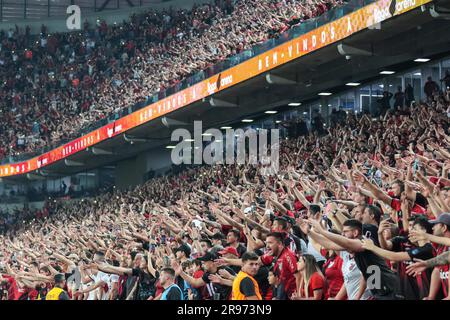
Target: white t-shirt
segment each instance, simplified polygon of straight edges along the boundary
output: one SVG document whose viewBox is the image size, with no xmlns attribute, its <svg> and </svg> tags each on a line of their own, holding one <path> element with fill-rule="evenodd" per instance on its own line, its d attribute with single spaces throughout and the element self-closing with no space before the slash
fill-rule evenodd
<svg viewBox="0 0 450 320">
<path fill-rule="evenodd" d="M 300 239 L 302 248 L 302 251 L 315 257 L 316 262 L 326 261 L 325 257 L 322 256 L 316 249 L 313 245 L 311 240 L 310 238 L 307 245 L 303 239 Z M 304 249 L 306 246 L 306 252 Z"/>
<path fill-rule="evenodd" d="M 101 281 L 102 281 L 108 284 L 110 281 L 110 275 L 100 271 L 95 275 L 91 275 L 90 277 L 94 281 L 86 285 L 86 288 L 88 288 L 95 285 Z M 99 287 L 99 288 L 89 292 L 87 300 L 105 300 L 105 296 L 108 297 L 108 292 L 106 293 L 103 292 L 103 288 Z"/>
<path fill-rule="evenodd" d="M 108 292 L 107 293 L 103 295 L 103 300 L 109 300 L 110 295 L 112 291 L 113 285 L 113 284 L 118 282 L 119 280 L 119 276 L 115 274 L 107 274 L 107 281 L 103 280 L 107 283 L 108 288 Z"/>
<path fill-rule="evenodd" d="M 341 251 L 339 256 L 343 259 L 342 270 L 344 281 L 344 283 L 347 293 L 348 300 L 354 300 L 359 290 L 360 286 L 360 281 L 362 274 L 357 265 L 353 257 L 346 251 Z M 362 296 L 361 295 L 361 300 L 367 300 L 371 296 L 369 289 L 366 289 Z"/>
</svg>

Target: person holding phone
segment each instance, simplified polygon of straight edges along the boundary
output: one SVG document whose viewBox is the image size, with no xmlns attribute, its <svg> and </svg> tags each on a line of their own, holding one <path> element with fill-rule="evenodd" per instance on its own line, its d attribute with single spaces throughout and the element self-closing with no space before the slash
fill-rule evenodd
<svg viewBox="0 0 450 320">
<path fill-rule="evenodd" d="M 409 276 L 406 272 L 406 267 L 415 259 L 427 260 L 434 257 L 434 249 L 430 241 L 424 240 L 420 240 L 416 242 L 412 242 L 404 237 L 396 237 L 391 240 L 393 244 L 392 251 L 381 248 L 375 245 L 371 239 L 367 238 L 362 240 L 364 248 L 373 252 L 385 259 L 393 262 L 397 264 L 396 268 L 398 276 L 401 282 L 401 290 L 406 299 L 411 300 L 421 300 L 427 296 L 430 289 L 430 283 L 432 270 L 428 270 L 417 276 Z M 432 233 L 432 225 L 428 222 L 427 218 L 419 216 L 414 219 L 412 230 L 420 232 Z"/>
<path fill-rule="evenodd" d="M 389 267 L 384 259 L 371 251 L 364 248 L 362 240 L 363 238 L 363 225 L 360 221 L 353 219 L 346 220 L 343 225 L 342 235 L 335 234 L 324 229 L 317 220 L 309 219 L 308 222 L 312 227 L 315 233 L 319 235 L 321 242 L 329 244 L 327 247 L 336 251 L 341 251 L 345 250 L 354 256 L 355 263 L 361 272 L 364 279 L 372 295 L 375 300 L 394 300 L 405 299 L 401 293 L 400 288 L 400 282 L 398 277 Z M 375 276 L 377 281 L 373 281 Z"/>
<path fill-rule="evenodd" d="M 378 235 L 378 229 L 381 219 L 382 214 L 380 208 L 374 205 L 366 205 L 361 216 L 362 221 L 363 225 L 363 235 L 367 238 L 369 238 L 373 240 L 375 244 L 379 246 Z"/>
</svg>

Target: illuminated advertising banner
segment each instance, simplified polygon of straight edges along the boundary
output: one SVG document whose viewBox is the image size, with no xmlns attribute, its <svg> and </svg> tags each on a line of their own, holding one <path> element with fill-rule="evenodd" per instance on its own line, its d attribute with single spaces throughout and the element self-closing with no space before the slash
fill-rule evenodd
<svg viewBox="0 0 450 320">
<path fill-rule="evenodd" d="M 187 106 L 204 98 L 280 66 L 309 53 L 341 40 L 357 32 L 373 26 L 394 16 L 400 15 L 432 1 L 432 0 L 380 0 L 353 12 L 341 18 L 331 22 L 246 61 L 179 92 L 128 115 L 49 152 L 24 162 L 0 166 L 0 177 L 27 173 L 43 167 L 72 155 L 91 146 L 176 110 Z"/>
</svg>

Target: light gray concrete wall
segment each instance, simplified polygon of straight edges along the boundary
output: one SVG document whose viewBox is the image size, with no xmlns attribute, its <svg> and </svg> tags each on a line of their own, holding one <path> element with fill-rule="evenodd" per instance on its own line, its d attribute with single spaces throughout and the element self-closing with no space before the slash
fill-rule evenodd
<svg viewBox="0 0 450 320">
<path fill-rule="evenodd" d="M 0 208 L 2 211 L 6 211 L 10 212 L 15 209 L 17 208 L 19 209 L 23 209 L 24 205 L 24 203 L 22 202 L 20 203 L 16 203 L 0 204 Z M 44 202 L 29 202 L 28 205 L 30 209 L 35 210 L 35 209 L 39 210 L 43 208 L 44 204 Z"/>
</svg>

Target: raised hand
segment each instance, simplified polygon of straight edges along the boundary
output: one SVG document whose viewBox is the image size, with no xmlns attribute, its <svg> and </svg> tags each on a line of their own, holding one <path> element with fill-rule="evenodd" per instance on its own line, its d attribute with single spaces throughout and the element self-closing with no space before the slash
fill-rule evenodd
<svg viewBox="0 0 450 320">
<path fill-rule="evenodd" d="M 296 219 L 297 226 L 298 225 L 304 234 L 308 234 L 310 230 L 310 225 L 309 225 L 307 220 L 305 220 L 300 217 Z"/>
<path fill-rule="evenodd" d="M 372 250 L 376 247 L 372 239 L 368 238 L 366 238 L 361 240 L 362 246 L 363 248 L 368 250 Z"/>
<path fill-rule="evenodd" d="M 307 220 L 308 224 L 312 226 L 314 229 L 314 231 L 319 232 L 322 230 L 322 227 L 319 221 L 315 220 L 310 218 L 310 219 Z"/>
<path fill-rule="evenodd" d="M 414 229 L 409 231 L 409 238 L 411 242 L 425 241 L 428 240 L 427 233 L 424 231 L 414 230 Z"/>
<path fill-rule="evenodd" d="M 232 276 L 228 271 L 224 269 L 220 269 L 218 272 L 221 277 L 228 279 L 232 278 Z"/>
<path fill-rule="evenodd" d="M 220 284 L 222 279 L 221 277 L 215 274 L 210 274 L 208 278 L 212 283 L 215 283 Z"/>
<path fill-rule="evenodd" d="M 426 261 L 418 259 L 414 259 L 415 263 L 411 264 L 406 267 L 406 273 L 411 276 L 414 276 L 421 275 L 419 274 L 427 269 Z"/>
</svg>

